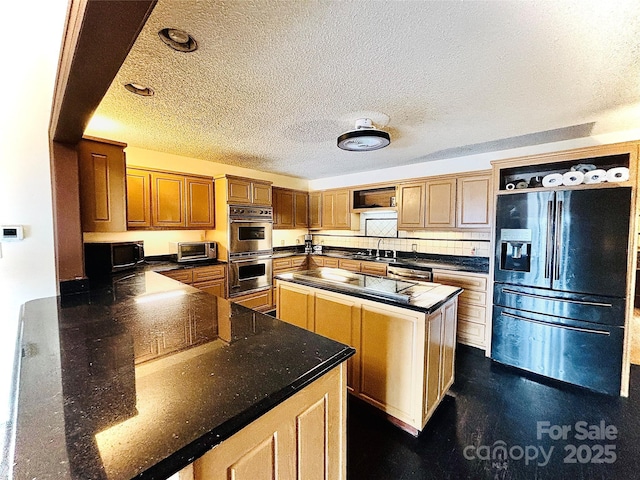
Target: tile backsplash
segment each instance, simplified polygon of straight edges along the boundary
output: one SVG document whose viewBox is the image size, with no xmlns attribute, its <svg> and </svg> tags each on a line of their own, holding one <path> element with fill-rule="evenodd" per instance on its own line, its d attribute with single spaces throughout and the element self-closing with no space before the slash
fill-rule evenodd
<svg viewBox="0 0 640 480">
<path fill-rule="evenodd" d="M 320 245 L 368 249 L 376 250 L 380 239 L 380 249 L 401 251 L 450 255 L 490 257 L 491 234 L 487 232 L 429 231 L 397 231 L 397 217 L 395 212 L 380 212 L 374 214 L 364 213 L 360 215 L 360 229 L 348 231 L 340 230 L 323 230 L 313 234 L 313 244 Z"/>
</svg>

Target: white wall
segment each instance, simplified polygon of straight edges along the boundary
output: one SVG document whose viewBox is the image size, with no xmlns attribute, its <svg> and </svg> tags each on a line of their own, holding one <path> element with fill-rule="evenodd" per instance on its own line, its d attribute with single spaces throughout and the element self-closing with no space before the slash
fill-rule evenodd
<svg viewBox="0 0 640 480">
<path fill-rule="evenodd" d="M 3 6 L 3 36 L 12 45 L 3 52 L 3 71 L 0 80 L 0 224 L 17 224 L 25 226 L 25 240 L 18 242 L 0 244 L 2 255 L 0 261 L 0 401 L 6 401 L 13 359 L 13 350 L 20 306 L 31 299 L 56 295 L 57 284 L 55 270 L 53 227 L 48 130 L 55 78 L 67 8 L 67 0 L 39 0 L 26 4 L 19 2 L 6 2 Z M 5 420 L 5 408 L 0 408 L 0 422 Z"/>
</svg>

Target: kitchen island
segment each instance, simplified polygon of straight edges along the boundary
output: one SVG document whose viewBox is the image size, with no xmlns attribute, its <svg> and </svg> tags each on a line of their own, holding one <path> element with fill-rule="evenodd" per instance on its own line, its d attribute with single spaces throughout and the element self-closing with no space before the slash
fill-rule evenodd
<svg viewBox="0 0 640 480">
<path fill-rule="evenodd" d="M 287 478 L 314 478 L 319 471 L 333 478 L 345 478 L 346 393 L 344 363 L 354 353 L 354 349 L 149 271 L 118 275 L 83 294 L 29 301 L 23 308 L 15 373 L 15 404 L 13 410 L 13 441 L 4 446 L 4 467 L 16 479 L 95 479 L 166 478 L 181 470 L 181 478 L 254 478 L 256 472 L 272 469 Z"/>
<path fill-rule="evenodd" d="M 281 274 L 276 277 L 277 315 L 280 319 L 354 347 L 357 352 L 348 362 L 347 383 L 350 393 L 382 410 L 392 422 L 414 435 L 421 432 L 454 381 L 454 362 L 456 343 L 457 297 L 462 292 L 461 288 L 428 282 L 413 282 L 350 272 L 342 269 L 323 268 L 314 270 Z"/>
</svg>

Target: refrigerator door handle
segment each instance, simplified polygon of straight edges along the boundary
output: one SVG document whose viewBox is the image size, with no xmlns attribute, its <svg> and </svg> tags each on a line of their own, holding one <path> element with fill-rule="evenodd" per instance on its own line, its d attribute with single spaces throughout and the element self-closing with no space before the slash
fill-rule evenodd
<svg viewBox="0 0 640 480">
<path fill-rule="evenodd" d="M 580 300 L 562 298 L 558 298 L 535 294 L 531 293 L 527 293 L 509 289 L 507 288 L 503 288 L 502 291 L 508 294 L 514 294 L 520 296 L 529 297 L 538 299 L 558 301 L 583 305 L 593 306 L 600 307 L 613 307 L 612 303 L 603 303 Z"/>
<path fill-rule="evenodd" d="M 508 317 L 532 323 L 540 324 L 546 326 L 576 331 L 584 333 L 590 333 L 609 336 L 611 332 L 599 330 L 583 328 L 541 321 L 528 318 L 520 316 L 505 312 L 502 312 L 502 316 Z"/>
<path fill-rule="evenodd" d="M 548 201 L 547 210 L 547 234 L 546 239 L 545 262 L 545 271 L 544 278 L 550 278 L 551 274 L 552 267 L 553 249 L 553 240 L 552 236 L 553 228 L 553 201 Z"/>
<path fill-rule="evenodd" d="M 554 257 L 554 280 L 559 280 L 560 276 L 560 259 L 562 239 L 562 228 L 563 206 L 563 201 L 557 201 L 555 228 L 556 226 L 555 235 L 555 249 L 553 257 Z"/>
</svg>

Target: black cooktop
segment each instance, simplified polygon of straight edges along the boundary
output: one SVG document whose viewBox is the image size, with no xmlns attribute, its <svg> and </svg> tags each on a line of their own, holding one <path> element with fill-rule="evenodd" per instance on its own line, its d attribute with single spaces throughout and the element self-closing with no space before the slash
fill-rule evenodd
<svg viewBox="0 0 640 480">
<path fill-rule="evenodd" d="M 380 277 L 360 274 L 338 269 L 319 269 L 296 273 L 296 278 L 307 278 L 317 282 L 329 285 L 336 285 L 343 288 L 352 289 L 356 291 L 365 291 L 368 293 L 379 296 L 387 297 L 402 301 L 410 301 L 411 295 L 407 290 L 412 287 L 416 286 L 417 282 Z"/>
</svg>

